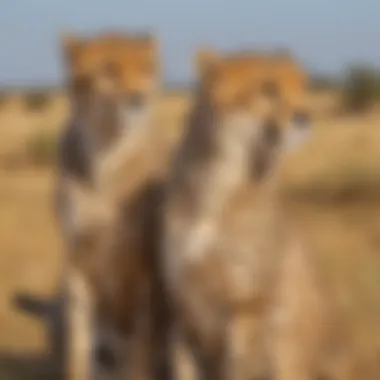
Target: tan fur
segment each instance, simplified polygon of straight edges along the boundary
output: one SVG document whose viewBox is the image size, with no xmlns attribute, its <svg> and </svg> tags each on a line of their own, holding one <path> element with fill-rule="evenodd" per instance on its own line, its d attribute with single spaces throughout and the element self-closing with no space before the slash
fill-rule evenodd
<svg viewBox="0 0 380 380">
<path fill-rule="evenodd" d="M 213 85 L 211 90 L 214 101 L 219 103 L 222 107 L 229 107 L 234 103 L 238 102 L 238 98 L 242 99 L 242 93 L 244 90 L 247 94 L 263 90 L 270 97 L 272 101 L 277 101 L 278 107 L 276 114 L 281 117 L 281 121 L 290 120 L 294 113 L 308 111 L 307 83 L 308 79 L 306 72 L 302 66 L 290 53 L 286 54 L 279 52 L 244 52 L 226 55 L 219 59 L 221 54 L 208 49 L 204 49 L 198 53 L 197 62 L 199 73 L 207 80 L 210 68 L 214 67 L 225 74 L 225 79 L 219 81 Z M 255 83 L 254 88 L 250 87 L 251 83 Z M 238 94 L 236 90 L 238 85 L 240 89 Z M 257 99 L 254 105 L 258 106 Z M 255 112 L 257 116 L 258 111 L 256 108 Z"/>
<path fill-rule="evenodd" d="M 67 70 L 69 90 L 75 111 L 75 117 L 83 129 L 87 139 L 85 147 L 93 154 L 105 148 L 116 138 L 121 134 L 130 131 L 136 120 L 149 118 L 159 81 L 159 62 L 156 37 L 152 35 L 138 35 L 115 33 L 106 33 L 90 38 L 83 38 L 71 35 L 63 35 L 62 44 Z"/>
<path fill-rule="evenodd" d="M 68 315 L 68 334 L 67 338 L 69 342 L 68 357 L 68 365 L 66 368 L 68 378 L 74 380 L 81 380 L 92 377 L 94 368 L 91 355 L 88 353 L 92 351 L 94 334 L 92 329 L 93 325 L 93 320 L 91 292 L 89 292 L 88 286 L 81 275 L 77 273 L 74 268 L 69 273 L 70 278 L 69 287 L 69 302 L 68 307 L 71 312 Z"/>
<path fill-rule="evenodd" d="M 58 216 L 66 244 L 68 268 L 72 267 L 87 285 L 87 296 L 75 286 L 70 296 L 82 299 L 81 315 L 75 308 L 68 307 L 68 317 L 72 322 L 69 343 L 69 376 L 75 379 L 82 376 L 81 366 L 70 353 L 78 352 L 77 328 L 85 329 L 80 321 L 93 321 L 93 326 L 87 326 L 86 331 L 92 330 L 92 341 L 96 340 L 97 331 L 114 331 L 121 336 L 126 346 L 130 335 L 136 347 L 150 344 L 153 321 L 149 319 L 142 328 L 135 323 L 144 320 L 151 307 L 152 266 L 154 258 L 153 246 L 145 242 L 143 236 L 150 236 L 153 222 L 149 207 L 157 194 L 150 182 L 150 174 L 152 142 L 150 129 L 154 102 L 159 82 L 159 63 L 157 43 L 154 35 L 105 33 L 87 38 L 66 34 L 62 37 L 62 46 L 67 72 L 67 80 L 71 103 L 71 119 L 61 138 L 56 199 Z M 147 361 L 138 365 L 137 355 L 142 361 L 151 360 L 150 352 L 136 349 L 127 355 L 137 357 L 130 361 L 140 368 L 134 376 L 151 375 Z M 114 165 L 122 161 L 125 175 L 122 188 L 115 185 L 119 177 L 114 173 L 121 173 Z M 76 280 L 70 276 L 71 270 L 67 269 L 63 275 L 63 292 Z M 107 339 L 108 348 L 123 351 L 122 356 L 132 349 L 112 347 L 112 339 Z M 94 365 L 90 348 L 88 343 L 86 363 Z M 84 307 L 91 300 L 93 307 Z M 118 212 L 122 206 L 124 212 Z"/>
<path fill-rule="evenodd" d="M 255 116 L 266 118 L 273 124 L 277 125 L 282 137 L 287 139 L 286 145 L 295 145 L 299 140 L 303 141 L 309 130 L 310 109 L 308 91 L 308 77 L 306 71 L 293 55 L 280 52 L 242 52 L 238 54 L 229 54 L 220 59 L 220 54 L 210 50 L 203 50 L 198 54 L 197 63 L 200 75 L 206 82 L 210 82 L 212 74 L 217 68 L 219 80 L 210 85 L 210 93 L 213 104 L 224 110 L 230 109 L 239 105 L 247 96 L 255 100 L 251 105 L 251 109 Z"/>
<path fill-rule="evenodd" d="M 188 239 L 197 242 L 202 241 L 205 234 L 211 235 L 213 228 L 210 223 L 231 192 L 230 190 L 246 181 L 257 169 L 258 154 L 269 155 L 257 143 L 266 132 L 264 124 L 277 113 L 279 105 L 288 103 L 286 99 L 293 92 L 284 85 L 292 82 L 289 78 L 293 79 L 294 85 L 290 88 L 303 88 L 304 80 L 297 79 L 302 75 L 292 75 L 300 72 L 298 66 L 286 56 L 261 55 L 244 53 L 220 58 L 219 54 L 209 51 L 203 51 L 198 54 L 197 61 L 199 70 L 200 84 L 196 94 L 195 104 L 188 122 L 188 127 L 174 164 L 174 176 L 170 189 L 170 204 L 177 213 L 189 216 L 177 220 L 173 228 L 177 230 L 186 230 L 190 227 L 183 224 L 191 222 L 192 218 L 196 218 L 197 227 L 194 231 L 195 237 Z M 280 99 L 267 94 L 262 87 L 271 80 L 282 96 Z M 282 123 L 275 128 L 282 127 Z M 282 131 L 283 136 L 288 134 Z"/>
<path fill-rule="evenodd" d="M 252 374 L 269 376 L 271 365 L 275 371 L 275 379 L 312 379 L 314 368 L 306 362 L 319 350 L 319 340 L 311 328 L 322 327 L 323 317 L 314 311 L 324 310 L 319 295 L 319 289 L 312 279 L 312 267 L 308 262 L 307 248 L 303 246 L 302 230 L 285 210 L 279 197 L 277 179 L 270 173 L 277 165 L 275 150 L 267 146 L 266 126 L 268 117 L 278 116 L 281 107 L 288 107 L 293 112 L 299 106 L 288 101 L 294 94 L 290 85 L 294 81 L 294 89 L 299 88 L 304 92 L 303 80 L 294 79 L 295 66 L 288 58 L 278 58 L 245 54 L 223 58 L 212 52 L 200 55 L 198 61 L 200 81 L 195 97 L 195 104 L 189 119 L 188 129 L 175 159 L 173 176 L 169 183 L 166 210 L 165 250 L 166 276 L 182 343 L 189 346 L 195 355 L 200 376 L 206 379 L 249 379 Z M 269 80 L 283 92 L 280 98 L 268 95 L 262 86 Z M 279 135 L 286 137 L 292 133 L 286 120 L 278 118 L 276 126 L 282 129 Z M 272 316 L 290 313 L 290 324 L 271 324 Z M 277 295 L 277 290 L 293 285 L 304 289 L 303 295 L 298 295 L 294 288 L 290 293 Z M 291 353 L 285 351 L 292 348 L 302 354 L 298 358 L 304 367 L 300 368 L 297 363 L 289 361 Z M 306 325 L 299 335 L 292 328 L 308 317 L 314 322 Z M 257 160 L 264 160 L 264 171 L 258 172 Z"/>
<path fill-rule="evenodd" d="M 147 125 L 140 145 L 131 144 L 127 137 L 116 142 L 113 149 L 104 153 L 96 175 L 97 180 L 95 188 L 81 186 L 73 181 L 71 192 L 75 198 L 74 202 L 83 222 L 82 238 L 77 239 L 75 254 L 77 263 L 91 288 L 95 304 L 97 318 L 111 327 L 125 343 L 126 347 L 121 354 L 119 374 L 124 376 L 128 374 L 134 378 L 151 378 L 155 372 L 165 370 L 166 323 L 169 323 L 163 291 L 159 265 L 160 211 L 162 200 L 161 166 L 165 166 L 166 161 L 155 149 L 155 128 Z"/>
</svg>

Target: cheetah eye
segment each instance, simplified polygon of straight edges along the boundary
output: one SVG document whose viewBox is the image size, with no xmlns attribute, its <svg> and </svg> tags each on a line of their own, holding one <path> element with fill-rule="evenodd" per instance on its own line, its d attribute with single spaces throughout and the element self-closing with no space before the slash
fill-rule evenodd
<svg viewBox="0 0 380 380">
<path fill-rule="evenodd" d="M 90 89 L 93 83 L 92 78 L 90 75 L 81 75 L 74 77 L 72 80 L 71 85 L 74 91 L 78 93 L 84 93 Z"/>
<path fill-rule="evenodd" d="M 102 74 L 108 78 L 115 78 L 117 75 L 117 67 L 115 63 L 111 62 L 106 62 L 108 63 L 105 63 L 101 70 Z"/>
</svg>

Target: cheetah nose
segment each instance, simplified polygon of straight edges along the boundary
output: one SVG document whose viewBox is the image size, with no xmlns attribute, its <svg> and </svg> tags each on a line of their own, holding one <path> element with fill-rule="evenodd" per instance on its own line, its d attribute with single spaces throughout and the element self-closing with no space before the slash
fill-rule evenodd
<svg viewBox="0 0 380 380">
<path fill-rule="evenodd" d="M 280 129 L 278 124 L 274 119 L 270 119 L 265 123 L 264 130 L 264 138 L 266 142 L 267 143 L 271 146 L 275 146 L 279 143 L 280 137 Z"/>
<path fill-rule="evenodd" d="M 302 128 L 307 127 L 310 122 L 310 116 L 307 112 L 303 111 L 297 111 L 299 112 L 295 112 L 293 116 L 293 122 L 297 127 L 301 127 Z"/>
<path fill-rule="evenodd" d="M 131 92 L 126 96 L 125 101 L 126 106 L 133 108 L 140 108 L 144 106 L 146 101 L 146 97 L 144 93 L 139 91 L 135 91 Z"/>
</svg>

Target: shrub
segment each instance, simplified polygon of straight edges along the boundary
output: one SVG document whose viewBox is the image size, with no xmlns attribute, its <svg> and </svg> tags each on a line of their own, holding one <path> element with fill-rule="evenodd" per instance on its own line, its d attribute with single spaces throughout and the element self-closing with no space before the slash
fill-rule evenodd
<svg viewBox="0 0 380 380">
<path fill-rule="evenodd" d="M 43 130 L 41 130 L 36 133 L 31 135 L 27 140 L 26 145 L 26 152 L 27 158 L 29 162 L 35 165 L 41 166 L 50 165 L 54 163 L 56 159 L 57 147 L 57 135 L 55 132 Z"/>
<path fill-rule="evenodd" d="M 374 105 L 379 98 L 380 92 L 380 76 L 378 71 L 374 68 L 370 66 L 361 65 L 357 65 L 349 68 L 346 73 L 344 80 L 344 101 L 346 109 L 353 112 L 362 112 L 367 110 Z"/>
<path fill-rule="evenodd" d="M 36 111 L 41 110 L 47 106 L 50 100 L 50 95 L 47 91 L 39 90 L 33 90 L 27 92 L 24 99 L 25 105 L 28 110 Z"/>
<path fill-rule="evenodd" d="M 5 91 L 1 91 L 0 89 L 0 107 L 6 106 L 4 105 L 7 103 L 8 99 L 8 95 Z"/>
<path fill-rule="evenodd" d="M 317 75 L 311 75 L 309 81 L 309 87 L 311 90 L 318 91 L 331 90 L 335 90 L 340 87 L 338 82 L 335 78 L 325 75 L 319 75 L 315 74 Z"/>
</svg>

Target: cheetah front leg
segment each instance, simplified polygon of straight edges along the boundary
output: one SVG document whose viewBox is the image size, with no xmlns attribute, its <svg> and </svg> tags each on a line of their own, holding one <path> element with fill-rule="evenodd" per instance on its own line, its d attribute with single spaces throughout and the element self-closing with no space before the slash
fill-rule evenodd
<svg viewBox="0 0 380 380">
<path fill-rule="evenodd" d="M 68 277 L 68 300 L 66 308 L 67 328 L 66 376 L 67 380 L 89 380 L 93 378 L 93 357 L 92 353 L 93 341 L 93 308 L 91 296 L 89 289 L 83 277 L 74 270 L 70 270 Z"/>
</svg>

